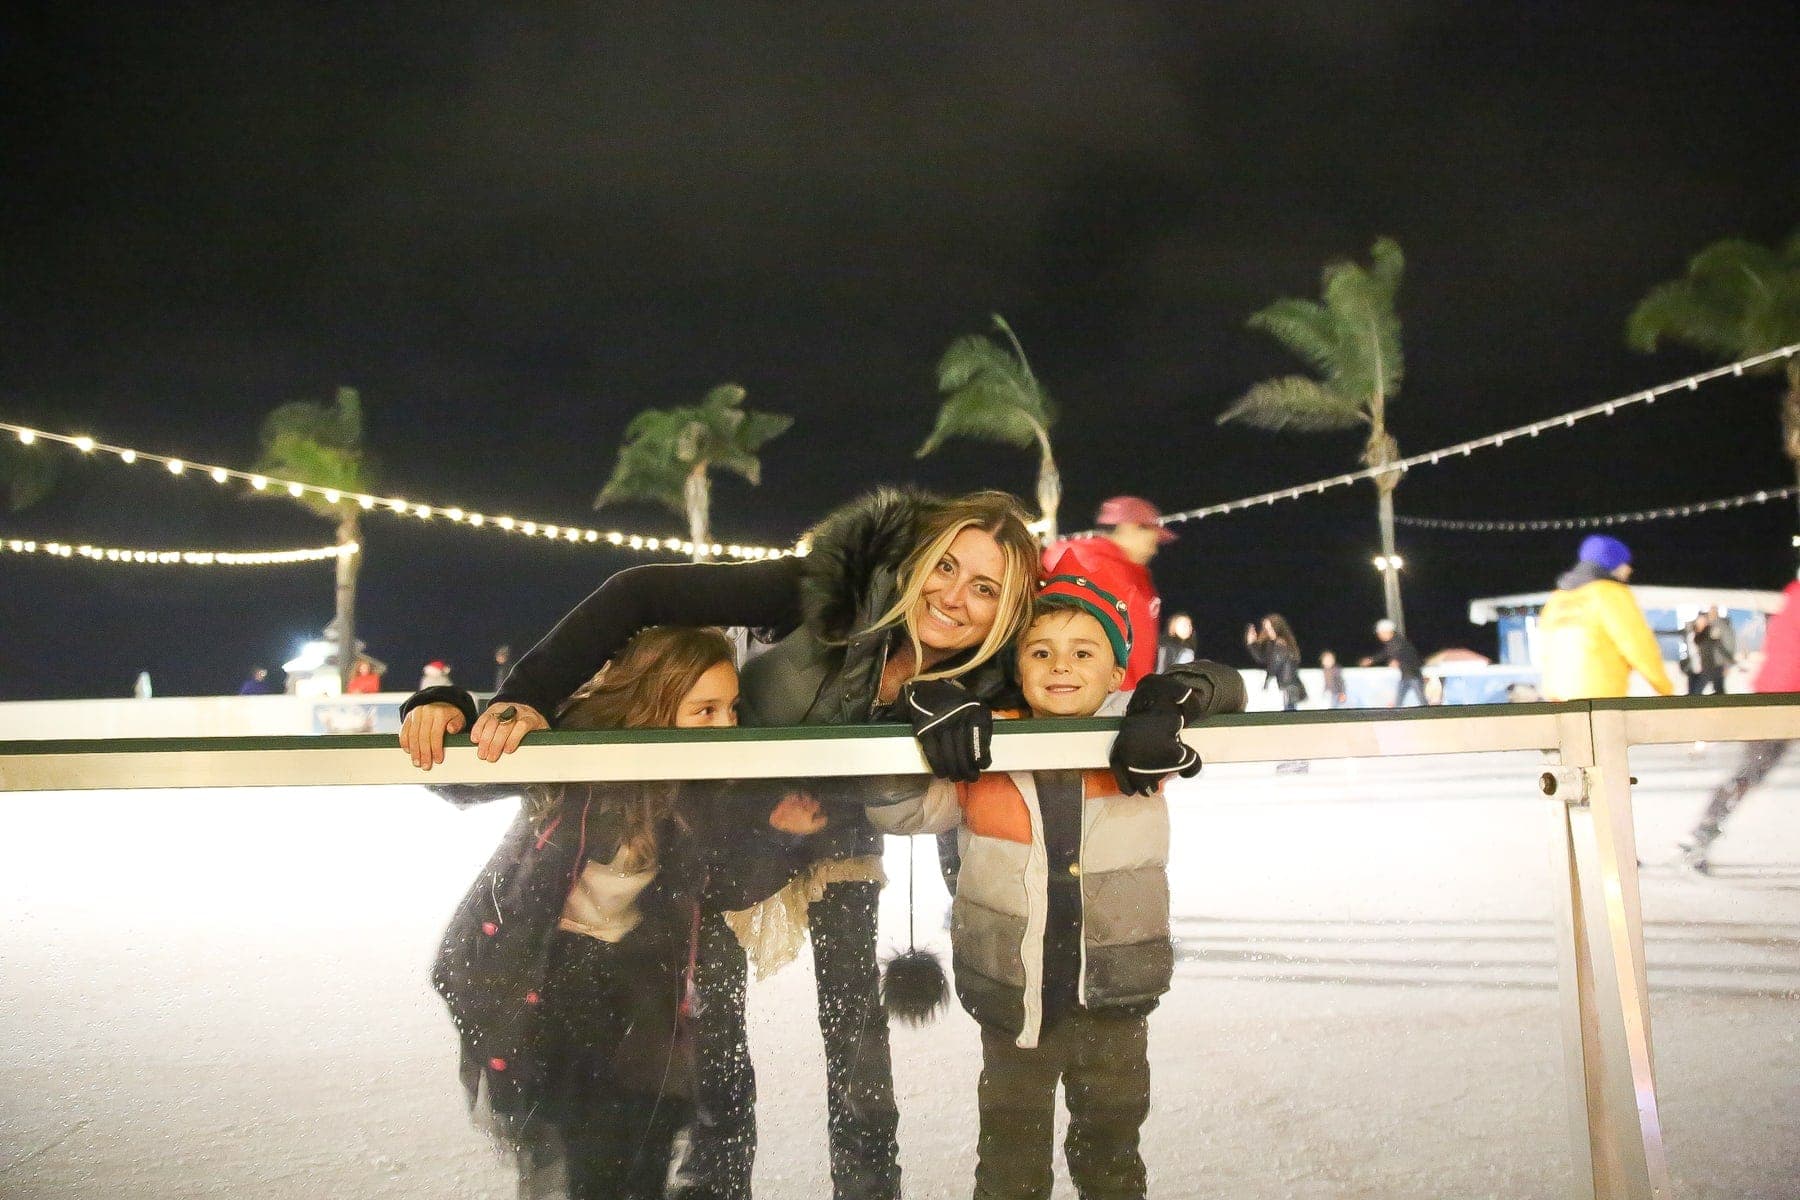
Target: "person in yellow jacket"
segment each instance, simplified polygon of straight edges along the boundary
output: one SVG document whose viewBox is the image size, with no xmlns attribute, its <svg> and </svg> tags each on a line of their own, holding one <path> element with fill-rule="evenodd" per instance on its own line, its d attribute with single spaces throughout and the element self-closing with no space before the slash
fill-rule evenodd
<svg viewBox="0 0 1800 1200">
<path fill-rule="evenodd" d="M 1625 696 L 1633 669 L 1659 694 L 1671 695 L 1675 688 L 1666 671 L 1659 645 L 1625 582 L 1631 574 L 1631 552 L 1623 542 L 1606 535 L 1590 535 L 1580 544 L 1577 564 L 1558 579 L 1557 588 L 1537 618 L 1538 657 L 1542 667 L 1542 693 L 1548 701 Z"/>
</svg>

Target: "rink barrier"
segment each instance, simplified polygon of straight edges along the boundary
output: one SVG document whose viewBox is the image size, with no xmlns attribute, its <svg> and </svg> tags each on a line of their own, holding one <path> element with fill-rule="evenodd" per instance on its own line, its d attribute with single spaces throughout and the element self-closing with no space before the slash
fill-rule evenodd
<svg viewBox="0 0 1800 1200">
<path fill-rule="evenodd" d="M 1629 766 L 1633 744 L 1800 739 L 1800 695 L 1741 696 L 1238 715 L 1210 719 L 1183 737 L 1213 764 L 1541 750 L 1546 762 L 1536 790 L 1519 798 L 1542 806 L 1556 887 L 1554 919 L 1569 1135 L 1576 1168 L 1571 1196 L 1599 1200 L 1651 1200 L 1671 1196 L 1655 1076 Z M 905 726 L 541 733 L 497 764 L 481 763 L 469 744 L 447 746 L 445 762 L 426 774 L 413 768 L 392 735 L 0 742 L 0 794 L 110 789 L 507 783 L 603 779 L 773 778 L 921 772 L 925 763 Z M 993 739 L 994 770 L 1081 769 L 1104 766 L 1117 720 L 1003 721 Z"/>
</svg>

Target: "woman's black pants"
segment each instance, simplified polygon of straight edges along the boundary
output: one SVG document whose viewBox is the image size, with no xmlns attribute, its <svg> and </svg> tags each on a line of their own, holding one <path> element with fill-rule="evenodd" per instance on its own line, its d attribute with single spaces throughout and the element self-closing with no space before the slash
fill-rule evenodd
<svg viewBox="0 0 1800 1200">
<path fill-rule="evenodd" d="M 820 1023 L 826 1058 L 829 1155 L 834 1200 L 895 1200 L 901 1192 L 897 1161 L 897 1124 L 886 1016 L 880 1004 L 875 934 L 880 885 L 872 882 L 833 883 L 809 910 Z M 674 1194 L 684 1200 L 748 1200 L 756 1140 L 754 1111 L 756 1087 L 745 1028 L 746 959 L 724 918 L 712 915 L 703 924 L 695 981 L 698 998 L 696 1112 L 688 1146 L 679 1166 Z"/>
</svg>

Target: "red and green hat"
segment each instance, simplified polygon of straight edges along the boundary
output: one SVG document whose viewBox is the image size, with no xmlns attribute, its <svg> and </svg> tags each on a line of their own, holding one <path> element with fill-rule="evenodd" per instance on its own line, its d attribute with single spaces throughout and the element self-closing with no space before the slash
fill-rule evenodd
<svg viewBox="0 0 1800 1200">
<path fill-rule="evenodd" d="M 1132 632 L 1126 601 L 1101 587 L 1086 573 L 1074 552 L 1064 553 L 1052 569 L 1050 577 L 1036 596 L 1041 603 L 1081 610 L 1094 617 L 1100 624 L 1114 653 L 1116 664 L 1122 667 L 1128 663 L 1132 641 Z"/>
</svg>

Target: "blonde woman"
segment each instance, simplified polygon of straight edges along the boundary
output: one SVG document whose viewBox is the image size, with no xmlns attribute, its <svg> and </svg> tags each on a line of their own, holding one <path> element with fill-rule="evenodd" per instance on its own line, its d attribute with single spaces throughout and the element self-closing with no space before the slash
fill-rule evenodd
<svg viewBox="0 0 1800 1200">
<path fill-rule="evenodd" d="M 401 741 L 422 769 L 442 760 L 443 737 L 467 727 L 482 759 L 494 761 L 512 749 L 640 628 L 655 624 L 746 626 L 770 632 L 779 640 L 743 668 L 741 721 L 751 726 L 852 725 L 886 718 L 910 720 L 934 774 L 971 781 L 987 764 L 992 702 L 1009 687 L 1002 652 L 1024 625 L 1036 590 L 1038 549 L 1017 499 L 991 490 L 947 499 L 885 488 L 840 509 L 810 532 L 808 555 L 752 563 L 651 565 L 625 570 L 607 580 L 519 662 L 487 709 L 473 722 L 445 705 L 424 703 L 407 712 Z M 875 939 L 881 839 L 855 806 L 834 812 L 812 875 L 818 894 L 808 910 L 827 1067 L 830 1166 L 836 1200 L 893 1200 L 901 1194 L 887 1020 L 880 1006 Z M 675 1196 L 748 1198 L 755 1140 L 754 1085 L 743 1024 L 744 953 L 721 918 L 704 923 L 696 985 L 701 996 L 696 1126 Z"/>
</svg>

